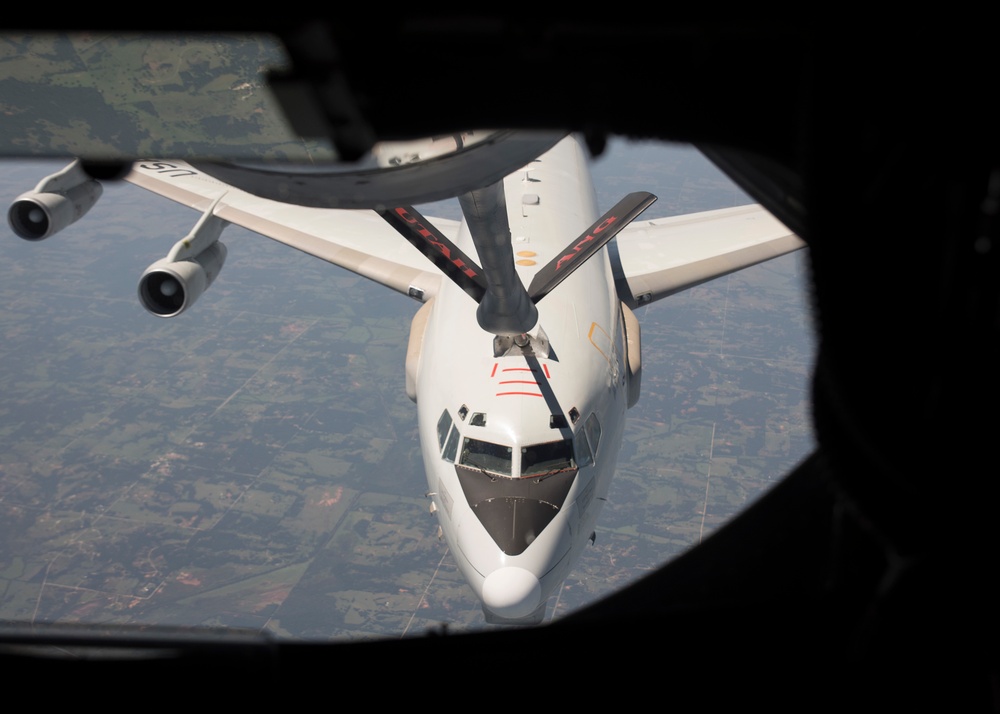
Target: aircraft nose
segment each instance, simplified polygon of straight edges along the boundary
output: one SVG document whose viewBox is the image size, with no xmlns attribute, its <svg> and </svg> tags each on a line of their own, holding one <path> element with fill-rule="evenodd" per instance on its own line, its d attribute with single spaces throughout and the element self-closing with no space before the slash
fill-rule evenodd
<svg viewBox="0 0 1000 714">
<path fill-rule="evenodd" d="M 516 619 L 528 616 L 538 608 L 541 600 L 541 584 L 534 574 L 524 568 L 509 566 L 494 571 L 484 579 L 482 591 L 483 603 L 490 611 L 504 618 Z"/>
</svg>

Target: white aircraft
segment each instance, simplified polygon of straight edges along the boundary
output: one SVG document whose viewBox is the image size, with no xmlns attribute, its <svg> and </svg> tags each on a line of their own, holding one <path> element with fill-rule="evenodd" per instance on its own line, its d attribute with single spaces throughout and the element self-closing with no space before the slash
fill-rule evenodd
<svg viewBox="0 0 1000 714">
<path fill-rule="evenodd" d="M 501 180 L 483 187 L 457 183 L 465 221 L 426 219 L 409 205 L 384 204 L 371 211 L 300 206 L 249 194 L 181 161 L 147 161 L 134 164 L 126 180 L 204 213 L 193 230 L 140 276 L 139 300 L 154 315 L 171 318 L 184 312 L 212 283 L 224 263 L 227 248 L 218 240 L 226 224 L 235 223 L 368 278 L 423 303 L 413 319 L 405 365 L 407 395 L 417 403 L 420 441 L 433 511 L 461 571 L 481 602 L 488 623 L 529 624 L 543 621 L 547 600 L 590 541 L 617 462 L 627 410 L 639 399 L 641 370 L 639 325 L 632 310 L 705 281 L 801 248 L 803 242 L 758 206 L 746 206 L 649 221 L 633 221 L 656 197 L 633 193 L 599 217 L 585 151 L 576 137 L 547 142 L 551 148 Z M 102 187 L 75 162 L 16 199 L 7 217 L 16 234 L 31 241 L 46 238 L 81 217 L 99 199 Z M 421 154 L 419 145 L 383 149 L 382 164 L 398 167 Z M 280 197 L 287 187 L 276 182 L 261 192 Z"/>
</svg>

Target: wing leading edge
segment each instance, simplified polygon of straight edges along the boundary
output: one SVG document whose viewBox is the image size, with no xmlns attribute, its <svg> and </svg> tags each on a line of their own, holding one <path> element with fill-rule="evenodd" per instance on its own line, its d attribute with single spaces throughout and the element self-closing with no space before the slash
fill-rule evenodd
<svg viewBox="0 0 1000 714">
<path fill-rule="evenodd" d="M 221 182 L 180 161 L 148 161 L 135 164 L 126 179 L 133 184 L 204 213 L 210 210 L 218 217 L 353 272 L 410 297 L 426 301 L 437 294 L 443 277 L 422 254 L 405 241 L 374 211 L 310 208 L 259 198 Z M 632 221 L 608 244 L 619 297 L 633 309 L 713 279 L 802 248 L 806 244 L 758 204 L 644 221 Z M 457 237 L 459 221 L 433 218 L 434 226 L 453 241 Z"/>
<path fill-rule="evenodd" d="M 632 308 L 645 305 L 699 284 L 804 247 L 804 242 L 759 205 L 747 205 L 667 218 L 632 222 L 609 244 L 619 297 Z"/>
<path fill-rule="evenodd" d="M 183 162 L 148 161 L 135 164 L 126 178 L 129 182 L 169 199 L 203 212 L 210 210 L 218 217 L 365 277 L 403 294 L 425 302 L 436 294 L 442 277 L 424 256 L 403 240 L 374 211 L 322 209 L 286 204 L 256 197 L 212 178 Z M 453 238 L 459 225 L 457 221 L 434 219 L 435 226 Z"/>
</svg>

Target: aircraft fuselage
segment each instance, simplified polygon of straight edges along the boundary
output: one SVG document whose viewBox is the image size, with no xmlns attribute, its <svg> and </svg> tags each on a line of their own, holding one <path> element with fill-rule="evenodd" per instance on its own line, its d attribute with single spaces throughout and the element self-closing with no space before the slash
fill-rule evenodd
<svg viewBox="0 0 1000 714">
<path fill-rule="evenodd" d="M 428 307 L 415 382 L 421 443 L 429 490 L 446 539 L 465 577 L 481 600 L 490 622 L 538 622 L 544 617 L 547 598 L 564 579 L 593 532 L 600 507 L 606 497 L 620 447 L 628 398 L 628 376 L 623 317 L 606 251 L 599 252 L 537 304 L 538 320 L 527 346 L 501 345 L 476 322 L 477 302 L 448 280 Z M 584 151 L 576 141 L 568 138 L 504 182 L 517 273 L 526 286 L 542 266 L 574 248 L 566 242 L 585 231 L 599 215 Z M 476 255 L 471 238 L 463 223 L 456 243 L 464 252 Z"/>
</svg>

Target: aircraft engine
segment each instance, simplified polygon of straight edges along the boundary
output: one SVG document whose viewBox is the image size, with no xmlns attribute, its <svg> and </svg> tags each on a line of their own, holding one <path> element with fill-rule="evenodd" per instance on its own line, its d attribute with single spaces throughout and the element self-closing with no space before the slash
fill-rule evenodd
<svg viewBox="0 0 1000 714">
<path fill-rule="evenodd" d="M 138 295 L 142 306 L 154 315 L 161 317 L 175 317 L 191 306 L 212 283 L 220 272 L 227 254 L 227 248 L 218 239 L 228 222 L 214 215 L 214 211 L 221 200 L 221 196 L 204 215 L 188 235 L 176 243 L 167 256 L 149 266 L 141 276 L 138 286 Z"/>
<path fill-rule="evenodd" d="M 34 190 L 20 195 L 11 205 L 8 212 L 8 222 L 14 233 L 25 240 L 36 241 L 45 239 L 78 220 L 90 210 L 104 192 L 101 184 L 87 175 L 76 160 L 62 170 L 43 179 Z"/>
<path fill-rule="evenodd" d="M 154 315 L 161 317 L 175 317 L 191 306 L 212 283 L 221 269 L 227 253 L 225 245 L 220 242 L 215 242 L 196 257 L 175 261 L 167 257 L 155 262 L 146 269 L 140 279 L 138 287 L 139 298 L 144 308 Z"/>
</svg>

